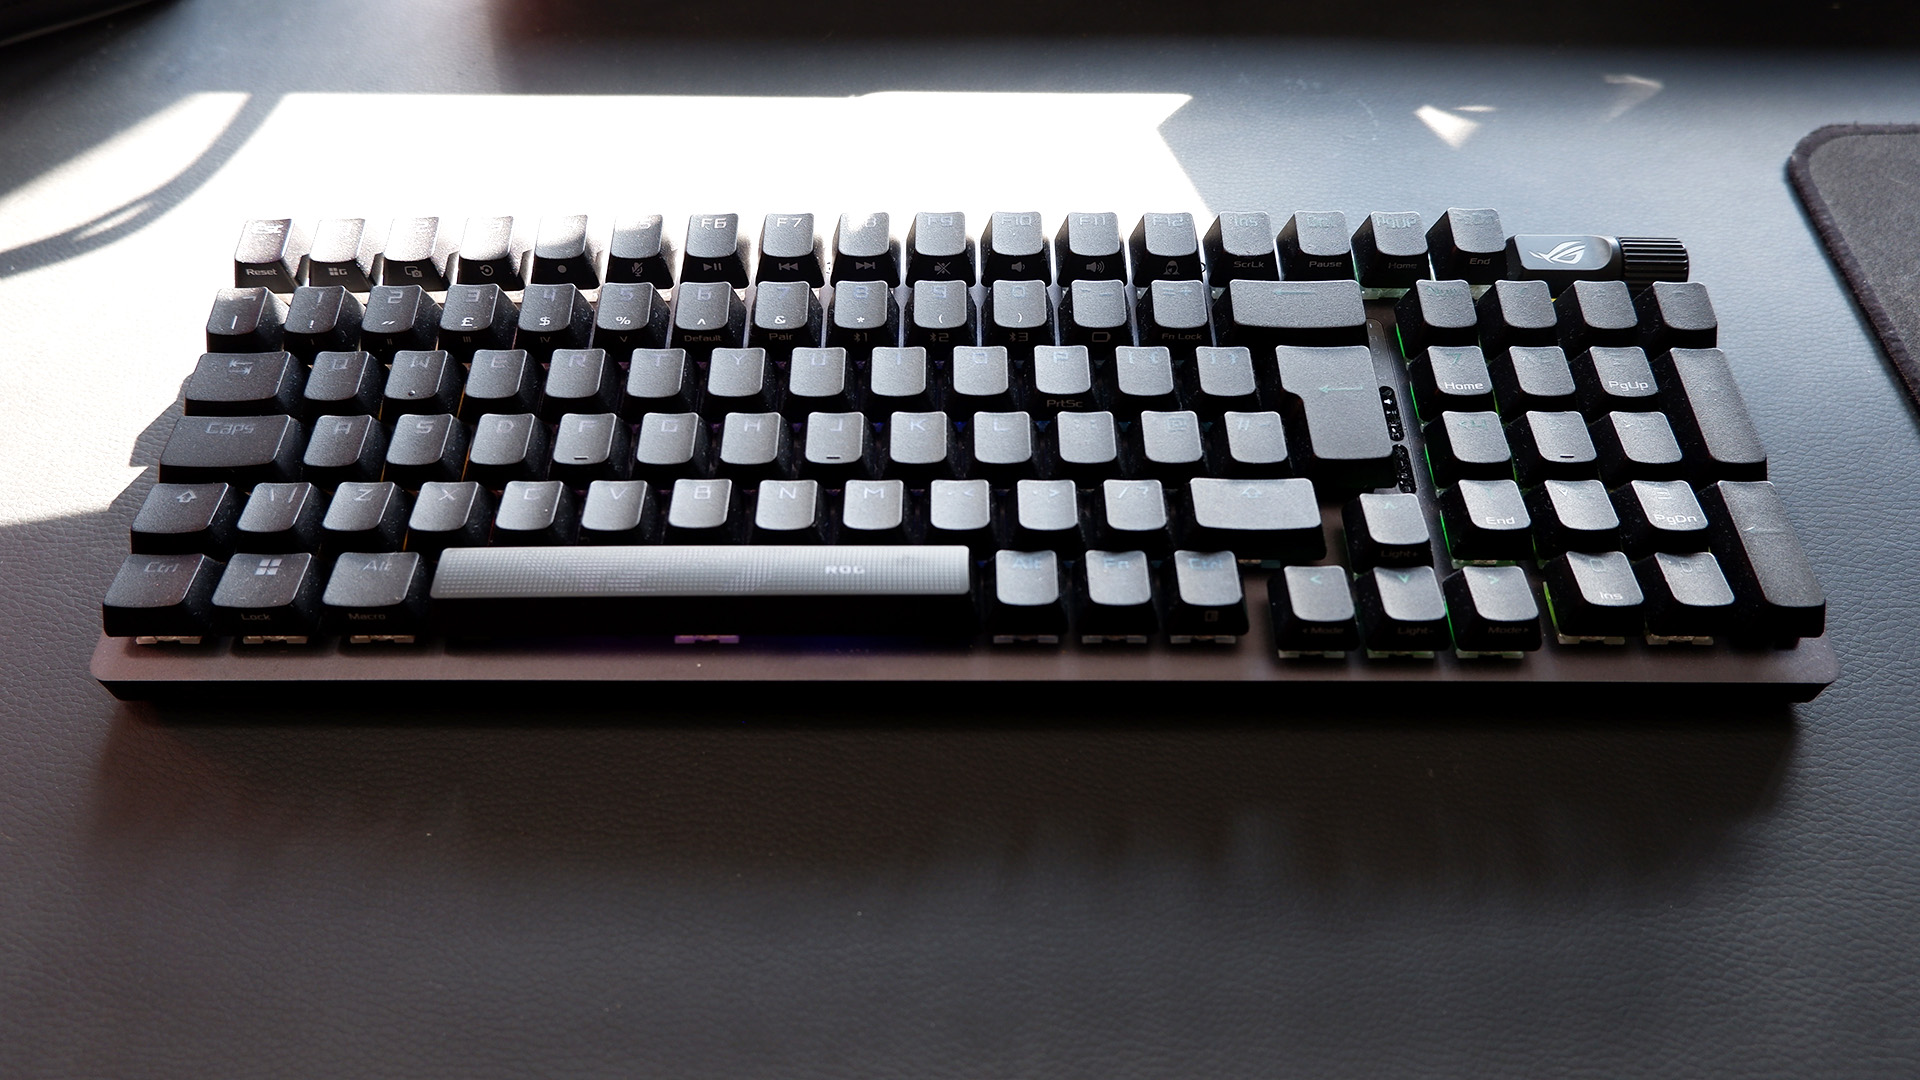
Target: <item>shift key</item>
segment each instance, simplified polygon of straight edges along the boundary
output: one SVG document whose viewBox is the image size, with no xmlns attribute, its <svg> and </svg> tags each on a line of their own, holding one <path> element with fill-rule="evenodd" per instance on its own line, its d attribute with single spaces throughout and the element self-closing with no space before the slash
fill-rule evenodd
<svg viewBox="0 0 1920 1080">
<path fill-rule="evenodd" d="M 1275 349 L 1292 456 L 1298 468 L 1315 480 L 1340 490 L 1365 490 L 1393 485 L 1397 475 L 1379 386 L 1369 349 L 1361 346 L 1329 347 L 1279 346 Z"/>
<path fill-rule="evenodd" d="M 224 482 L 245 486 L 260 482 L 296 480 L 304 444 L 302 426 L 289 415 L 262 416 L 186 416 L 178 420 L 160 456 L 160 481 L 164 483 L 207 483 Z"/>
</svg>

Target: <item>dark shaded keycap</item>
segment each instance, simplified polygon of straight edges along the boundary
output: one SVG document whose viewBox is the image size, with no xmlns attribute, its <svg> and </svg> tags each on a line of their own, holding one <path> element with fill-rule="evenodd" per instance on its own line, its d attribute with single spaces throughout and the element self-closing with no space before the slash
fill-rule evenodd
<svg viewBox="0 0 1920 1080">
<path fill-rule="evenodd" d="M 1706 550 L 1709 539 L 1708 521 L 1691 486 L 1684 481 L 1658 481 L 1634 480 L 1611 493 L 1621 524 L 1625 550 L 1636 557 L 1655 552 L 1685 553 Z"/>
<path fill-rule="evenodd" d="M 833 293 L 831 313 L 826 333 L 827 346 L 845 349 L 852 360 L 864 360 L 875 347 L 896 346 L 900 340 L 899 311 L 892 287 L 881 281 L 847 281 L 836 284 Z"/>
<path fill-rule="evenodd" d="M 1619 551 L 1591 553 L 1569 552 L 1550 560 L 1542 569 L 1542 579 L 1556 631 L 1564 638 L 1620 639 L 1641 633 L 1643 593 L 1627 557 Z"/>
<path fill-rule="evenodd" d="M 1434 345 L 1413 361 L 1409 371 L 1409 379 L 1419 417 L 1429 422 L 1444 412 L 1476 413 L 1494 410 L 1493 378 L 1478 346 L 1450 346 Z"/>
<path fill-rule="evenodd" d="M 202 483 L 225 482 L 244 487 L 263 481 L 290 480 L 298 475 L 298 465 L 305 441 L 301 423 L 286 415 L 220 417 L 184 416 L 177 421 L 160 455 L 159 480 L 170 483 Z"/>
<path fill-rule="evenodd" d="M 738 493 L 733 482 L 727 479 L 704 480 L 683 478 L 674 482 L 664 523 L 663 542 L 670 544 L 728 544 L 736 542 L 740 518 Z"/>
<path fill-rule="evenodd" d="M 701 399 L 698 371 L 684 348 L 635 350 L 630 359 L 626 392 L 627 415 L 631 418 L 654 412 L 671 413 L 695 411 Z"/>
<path fill-rule="evenodd" d="M 781 405 L 776 367 L 770 362 L 764 349 L 754 348 L 746 349 L 720 348 L 713 351 L 708 365 L 707 380 L 700 413 L 710 421 L 721 421 L 730 413 L 763 413 L 777 411 Z"/>
<path fill-rule="evenodd" d="M 966 416 L 977 411 L 997 412 L 1009 410 L 1014 402 L 1013 385 L 1007 348 L 999 345 L 965 348 L 956 348 L 949 362 L 949 383 L 946 394 L 948 411 L 957 416 Z"/>
<path fill-rule="evenodd" d="M 934 388 L 933 379 L 934 370 L 926 348 L 915 346 L 906 348 L 876 348 L 867 366 L 866 405 L 868 411 L 878 415 L 895 411 L 922 412 L 932 409 Z"/>
<path fill-rule="evenodd" d="M 254 486 L 235 526 L 234 543 L 239 550 L 314 551 L 319 547 L 320 528 L 327 500 L 311 483 L 262 483 Z"/>
<path fill-rule="evenodd" d="M 975 280 L 974 261 L 975 252 L 973 240 L 968 237 L 965 215 L 959 212 L 923 213 L 916 214 L 906 239 L 906 283 L 910 285 L 922 281 L 955 281 L 969 285 Z"/>
<path fill-rule="evenodd" d="M 1137 308 L 1138 334 L 1143 345 L 1168 347 L 1183 360 L 1191 357 L 1196 347 L 1213 345 L 1213 338 L 1210 320 L 1211 293 L 1206 284 L 1196 280 L 1156 280 L 1140 297 Z"/>
<path fill-rule="evenodd" d="M 1321 514 L 1311 482 L 1301 479 L 1233 480 L 1196 477 L 1188 486 L 1184 518 L 1183 545 L 1194 550 L 1230 550 L 1241 558 L 1311 563 L 1325 556 L 1326 546 Z"/>
<path fill-rule="evenodd" d="M 621 404 L 621 372 L 603 349 L 557 349 L 552 355 L 546 378 L 542 406 L 542 417 L 552 421 L 567 413 L 615 412 Z"/>
<path fill-rule="evenodd" d="M 982 339 L 986 344 L 1005 347 L 1024 360 L 1035 345 L 1053 345 L 1055 338 L 1052 304 L 1046 285 L 1041 281 L 1003 279 L 992 282 L 981 317 Z"/>
<path fill-rule="evenodd" d="M 1435 345 L 1462 347 L 1476 346 L 1478 339 L 1478 318 L 1469 283 L 1456 279 L 1435 281 L 1419 280 L 1395 303 L 1395 322 L 1403 355 L 1411 360 Z"/>
<path fill-rule="evenodd" d="M 439 217 L 393 218 L 375 267 L 378 284 L 414 284 L 431 291 L 447 289 L 446 272 L 448 261 L 454 250 L 452 239 L 442 236 Z"/>
<path fill-rule="evenodd" d="M 223 569 L 222 564 L 200 553 L 136 553 L 125 558 L 105 596 L 102 606 L 103 633 L 113 637 L 197 639 L 213 631 L 211 598 Z"/>
<path fill-rule="evenodd" d="M 1040 215 L 1035 212 L 994 212 L 982 232 L 980 244 L 982 265 L 981 282 L 990 285 L 1000 281 L 1037 281 L 1043 284 L 1052 281 L 1052 268 Z"/>
<path fill-rule="evenodd" d="M 278 350 L 281 346 L 286 308 L 280 299 L 264 287 L 218 290 L 206 326 L 207 349 L 214 353 L 253 353 Z"/>
<path fill-rule="evenodd" d="M 510 414 L 533 411 L 539 397 L 538 370 L 523 350 L 482 350 L 473 355 L 459 412 L 462 419 L 471 422 L 488 413 Z"/>
<path fill-rule="evenodd" d="M 960 281 L 923 279 L 912 284 L 905 312 L 904 340 L 907 346 L 925 348 L 932 359 L 938 362 L 946 361 L 955 347 L 978 345 L 978 317 L 969 287 Z"/>
<path fill-rule="evenodd" d="M 291 294 L 297 286 L 301 261 L 306 252 L 307 240 L 305 233 L 289 219 L 256 219 L 244 222 L 234 255 L 234 287 L 239 288 L 262 287 L 277 293 Z"/>
<path fill-rule="evenodd" d="M 1712 551 L 1735 590 L 1744 636 L 1779 641 L 1802 637 L 1818 637 L 1824 632 L 1825 598 L 1773 483 L 1722 481 L 1700 489 L 1699 498 L 1709 517 Z"/>
<path fill-rule="evenodd" d="M 1138 223 L 1129 238 L 1133 285 L 1144 290 L 1153 280 L 1198 281 L 1204 276 L 1196 226 L 1191 213 L 1146 213 Z"/>
<path fill-rule="evenodd" d="M 485 545 L 496 508 L 492 494 L 477 482 L 460 482 L 430 482 L 423 484 L 414 502 L 408 522 L 407 550 L 433 555 L 451 547 Z"/>
<path fill-rule="evenodd" d="M 1159 480 L 1107 479 L 1096 490 L 1097 505 L 1094 510 L 1094 541 L 1111 550 L 1142 550 L 1152 557 L 1164 557 L 1172 545 L 1170 522 L 1164 489 Z"/>
<path fill-rule="evenodd" d="M 493 284 L 509 291 L 523 288 L 520 266 L 524 245 L 514 240 L 512 217 L 470 217 L 465 220 L 455 265 L 455 284 L 470 285 Z"/>
<path fill-rule="evenodd" d="M 1412 493 L 1395 492 L 1386 494 L 1364 493 L 1343 505 L 1342 518 L 1350 564 L 1357 571 L 1379 566 L 1430 565 L 1433 561 L 1430 529 L 1418 497 Z"/>
<path fill-rule="evenodd" d="M 662 348 L 668 340 L 671 317 L 670 307 L 650 283 L 610 283 L 601 289 L 596 309 L 592 341 L 596 347 L 603 348 L 616 362 L 627 357 L 634 348 Z"/>
<path fill-rule="evenodd" d="M 410 489 L 417 489 L 421 483 L 433 480 L 450 481 L 460 479 L 468 442 L 465 428 L 452 414 L 405 416 L 393 426 L 386 453 L 386 478 Z"/>
<path fill-rule="evenodd" d="M 536 362 L 546 362 L 555 349 L 584 349 L 591 339 L 594 315 L 591 306 L 574 285 L 566 284 L 529 286 L 523 295 L 514 343 L 515 347 L 526 350 Z"/>
<path fill-rule="evenodd" d="M 1337 211 L 1317 212 L 1302 211 L 1293 214 L 1282 227 L 1277 238 L 1277 248 L 1283 277 L 1295 281 L 1322 280 L 1353 280 L 1354 266 L 1345 214 Z"/>
<path fill-rule="evenodd" d="M 1292 475 L 1293 471 L 1286 440 L 1285 424 L 1279 414 L 1271 411 L 1226 411 L 1213 427 L 1215 464 L 1229 476 L 1249 478 L 1279 477 Z"/>
<path fill-rule="evenodd" d="M 789 425 L 777 412 L 746 413 L 734 412 L 726 415 L 721 428 L 716 467 L 720 475 L 750 483 L 763 479 L 794 478 L 795 472 Z"/>
<path fill-rule="evenodd" d="M 1276 350 L 1288 435 L 1293 444 L 1294 467 L 1312 478 L 1339 487 L 1366 489 L 1388 486 L 1395 482 L 1392 445 L 1369 349 L 1357 346 L 1342 348 L 1306 348 L 1282 346 Z"/>
<path fill-rule="evenodd" d="M 974 414 L 967 428 L 974 474 L 1004 486 L 1020 478 L 1036 476 L 1034 425 L 1027 411 L 995 412 L 982 411 Z"/>
<path fill-rule="evenodd" d="M 1205 419 L 1216 420 L 1226 411 L 1255 412 L 1262 407 L 1252 351 L 1244 345 L 1196 348 L 1187 367 L 1191 380 L 1186 397 L 1191 409 Z"/>
<path fill-rule="evenodd" d="M 446 352 L 438 350 L 403 350 L 394 354 L 383 394 L 382 415 L 391 422 L 410 414 L 435 414 L 452 412 L 461 400 L 462 372 L 460 366 L 451 360 Z"/>
<path fill-rule="evenodd" d="M 418 285 L 380 285 L 371 290 L 362 321 L 361 348 L 383 360 L 389 360 L 400 350 L 429 350 L 435 347 L 443 312 L 440 306 Z"/>
<path fill-rule="evenodd" d="M 372 267 L 380 246 L 368 232 L 365 220 L 358 218 L 334 218 L 320 220 L 312 235 L 312 242 L 306 265 L 306 280 L 308 285 L 341 286 L 353 292 L 367 292 L 372 284 Z"/>
<path fill-rule="evenodd" d="M 609 243 L 606 279 L 608 283 L 646 283 L 657 289 L 671 288 L 674 282 L 672 271 L 673 254 L 670 242 L 665 239 L 662 219 L 660 214 L 617 219 Z"/>
<path fill-rule="evenodd" d="M 1490 412 L 1443 412 L 1439 419 L 1425 427 L 1426 455 L 1436 488 L 1448 488 L 1462 478 L 1494 480 L 1512 476 L 1511 451 L 1497 413 Z"/>
<path fill-rule="evenodd" d="M 1081 551 L 1086 547 L 1076 488 L 1072 481 L 1023 479 L 1015 482 L 1012 545 L 1019 550 L 1050 550 L 1066 553 Z"/>
<path fill-rule="evenodd" d="M 1119 552 L 1091 550 L 1075 562 L 1075 622 L 1082 644 L 1120 643 L 1143 644 L 1159 629 L 1158 613 L 1154 605 L 1149 560 L 1142 551 Z"/>
<path fill-rule="evenodd" d="M 1210 474 L 1212 470 L 1207 459 L 1200 419 L 1194 412 L 1185 410 L 1167 411 L 1142 410 L 1135 427 L 1140 442 L 1137 468 L 1140 473 L 1175 485 L 1184 484 L 1192 477 Z"/>
<path fill-rule="evenodd" d="M 1657 412 L 1611 412 L 1594 421 L 1589 427 L 1599 461 L 1601 479 L 1610 487 L 1616 487 L 1633 479 L 1663 480 L 1681 478 L 1685 471 L 1682 452 L 1666 416 Z"/>
<path fill-rule="evenodd" d="M 276 351 L 249 353 L 207 353 L 200 357 L 184 388 L 184 411 L 187 416 L 240 416 L 295 412 L 299 407 L 305 372 L 303 367 L 289 352 Z"/>
<path fill-rule="evenodd" d="M 600 285 L 597 267 L 599 259 L 598 245 L 589 239 L 585 214 L 540 218 L 527 277 L 530 285 L 565 284 L 581 289 L 594 289 Z"/>
<path fill-rule="evenodd" d="M 601 479 L 589 484 L 580 519 L 580 540 L 589 544 L 640 544 L 649 540 L 654 522 L 653 490 L 646 481 Z"/>
<path fill-rule="evenodd" d="M 756 493 L 750 541 L 756 544 L 817 544 L 822 542 L 826 519 L 823 494 L 817 481 L 809 479 L 794 481 L 767 481 L 760 484 Z"/>
<path fill-rule="evenodd" d="M 1413 212 L 1373 212 L 1364 220 L 1352 236 L 1352 253 L 1358 280 L 1364 288 L 1410 288 L 1418 281 L 1429 276 L 1428 245 L 1421 216 Z"/>
<path fill-rule="evenodd" d="M 1113 386 L 1110 400 L 1111 410 L 1122 420 L 1136 419 L 1141 410 L 1168 411 L 1178 407 L 1174 369 L 1170 350 L 1163 346 L 1122 346 L 1115 349 Z M 957 375 L 959 368 L 956 358 L 955 370 Z"/>
<path fill-rule="evenodd" d="M 1057 644 L 1067 632 L 1068 620 L 1064 602 L 1059 559 L 1053 551 L 1026 552 L 1001 550 L 995 553 L 991 568 L 991 583 L 988 591 L 986 629 L 994 644 L 1030 643 Z"/>
<path fill-rule="evenodd" d="M 1346 571 L 1339 567 L 1289 566 L 1269 578 L 1268 593 L 1276 646 L 1282 655 L 1343 653 L 1359 646 L 1359 636 L 1355 620 L 1356 613 Z"/>
<path fill-rule="evenodd" d="M 239 513 L 240 498 L 229 485 L 221 483 L 184 485 L 160 483 L 150 489 L 131 526 L 131 550 L 138 554 L 184 554 L 197 552 L 220 556 L 231 550 L 233 526 Z"/>
<path fill-rule="evenodd" d="M 377 360 L 367 353 L 359 351 L 330 351 L 317 354 L 302 392 L 301 414 L 309 418 L 330 414 L 369 414 L 378 411 L 385 372 Z"/>
<path fill-rule="evenodd" d="M 1492 284 L 1500 279 L 1505 268 L 1505 235 L 1498 213 L 1490 209 L 1449 208 L 1428 231 L 1427 238 L 1431 262 L 1436 278 L 1464 280 L 1472 284 Z"/>
<path fill-rule="evenodd" d="M 506 350 L 513 346 L 519 320 L 519 310 L 500 286 L 489 284 L 453 287 L 448 290 L 446 304 L 440 315 L 439 344 L 458 360 L 470 360 L 481 350 Z"/>
<path fill-rule="evenodd" d="M 1541 648 L 1542 640 L 1538 606 L 1524 570 L 1517 566 L 1484 567 L 1468 566 L 1447 577 L 1443 589 L 1455 648 L 1463 653 L 1509 653 L 1531 651 Z"/>
<path fill-rule="evenodd" d="M 1714 556 L 1707 553 L 1659 553 L 1633 564 L 1642 591 L 1646 633 L 1649 638 L 1710 638 L 1727 632 L 1731 627 L 1737 610 L 1734 593 Z"/>
<path fill-rule="evenodd" d="M 997 546 L 993 528 L 992 493 L 986 480 L 952 480 L 936 479 L 929 484 L 927 544 L 963 544 L 977 557 L 983 557 Z"/>
<path fill-rule="evenodd" d="M 1131 323 L 1133 291 L 1124 281 L 1082 278 L 1062 288 L 1058 328 L 1061 343 L 1086 347 L 1096 362 L 1104 363 L 1110 360 L 1117 346 L 1134 344 Z"/>
<path fill-rule="evenodd" d="M 683 349 L 696 361 L 706 359 L 714 348 L 739 347 L 743 346 L 746 315 L 743 301 L 727 283 L 686 281 L 676 289 L 672 341 L 675 346 Z"/>
<path fill-rule="evenodd" d="M 551 476 L 576 488 L 584 487 L 595 480 L 625 479 L 631 469 L 628 426 L 615 413 L 569 413 L 562 416 L 557 424 L 553 444 Z"/>
<path fill-rule="evenodd" d="M 1660 403 L 1670 420 L 1696 484 L 1719 480 L 1759 481 L 1767 478 L 1767 456 L 1724 354 L 1719 349 L 1674 349 L 1653 364 L 1660 391 Z"/>
<path fill-rule="evenodd" d="M 1173 644 L 1185 644 L 1197 639 L 1209 639 L 1229 644 L 1248 632 L 1248 618 L 1236 560 L 1233 552 L 1203 552 L 1182 550 L 1175 553 L 1162 567 L 1161 595 L 1166 607 L 1165 627 Z"/>
<path fill-rule="evenodd" d="M 1704 285 L 1698 282 L 1656 281 L 1634 298 L 1639 324 L 1638 343 L 1650 357 L 1656 357 L 1672 348 L 1707 349 L 1717 346 L 1717 317 Z"/>
<path fill-rule="evenodd" d="M 1275 242 L 1276 232 L 1268 215 L 1263 212 L 1221 212 L 1203 238 L 1209 282 L 1215 287 L 1223 287 L 1232 280 L 1277 280 L 1279 276 Z"/>
<path fill-rule="evenodd" d="M 712 464 L 707 425 L 697 414 L 650 412 L 642 418 L 635 449 L 635 476 L 662 484 L 682 478 L 701 478 L 711 474 Z"/>
<path fill-rule="evenodd" d="M 1526 412 L 1508 426 L 1507 435 L 1513 449 L 1515 475 L 1521 484 L 1530 487 L 1549 479 L 1572 480 L 1588 479 L 1598 475 L 1598 455 L 1584 418 L 1577 412 L 1534 412 Z"/>
<path fill-rule="evenodd" d="M 1217 333 L 1223 341 L 1263 350 L 1277 345 L 1314 346 L 1364 345 L 1367 340 L 1365 308 L 1357 281 L 1343 280 L 1233 281 L 1216 302 L 1215 319 Z"/>
<path fill-rule="evenodd" d="M 1427 566 L 1397 568 L 1379 567 L 1359 575 L 1355 586 L 1360 633 L 1369 652 L 1391 654 L 1426 654 L 1448 648 L 1450 640 L 1446 603 L 1433 569 Z"/>
<path fill-rule="evenodd" d="M 1055 474 L 1088 485 L 1121 472 L 1118 430 L 1113 413 L 1105 411 L 1062 411 L 1055 415 L 1049 429 L 1050 447 Z"/>
<path fill-rule="evenodd" d="M 404 537 L 411 505 L 407 495 L 391 482 L 346 482 L 339 485 L 329 502 L 321 527 L 321 548 L 324 555 L 333 557 L 345 552 L 378 552 L 398 550 Z"/>
<path fill-rule="evenodd" d="M 748 330 L 749 345 L 766 349 L 771 359 L 784 363 L 796 347 L 818 347 L 823 339 L 822 309 L 817 294 L 803 281 L 766 281 L 756 286 L 752 317 Z"/>
<path fill-rule="evenodd" d="M 282 336 L 283 347 L 304 360 L 310 361 L 319 353 L 325 351 L 351 351 L 359 345 L 364 308 L 357 298 L 340 286 L 321 287 L 303 286 L 295 290 L 289 306 Z"/>
<path fill-rule="evenodd" d="M 1606 551 L 1621 548 L 1621 522 L 1605 487 L 1597 480 L 1549 480 L 1526 494 L 1526 503 L 1533 523 L 1535 552 L 1542 558 L 1568 551 Z"/>
<path fill-rule="evenodd" d="M 312 422 L 311 431 L 303 457 L 303 475 L 317 484 L 331 486 L 347 481 L 377 481 L 383 469 L 387 439 L 385 427 L 371 415 L 354 416 L 327 415 Z"/>
<path fill-rule="evenodd" d="M 836 227 L 831 281 L 837 285 L 843 281 L 880 282 L 889 287 L 900 284 L 900 244 L 891 236 L 890 217 L 886 212 L 862 215 L 842 214 Z"/>
<path fill-rule="evenodd" d="M 1521 492 L 1513 480 L 1469 480 L 1462 480 L 1441 495 L 1439 501 L 1442 522 L 1450 554 L 1457 561 L 1503 561 L 1529 558 L 1533 552 L 1529 532 L 1532 522 Z"/>
<path fill-rule="evenodd" d="M 227 564 L 210 601 L 215 630 L 241 639 L 280 638 L 303 640 L 316 630 L 318 622 L 319 570 L 314 564 L 314 556 L 306 553 L 274 554 L 237 553 Z"/>
<path fill-rule="evenodd" d="M 410 639 L 425 629 L 427 570 L 419 554 L 411 552 L 356 552 L 341 555 L 334 563 L 322 596 L 321 628 L 357 644 L 374 637 Z"/>
<path fill-rule="evenodd" d="M 800 468 L 803 476 L 836 486 L 849 480 L 877 476 L 879 463 L 871 426 L 863 414 L 856 412 L 813 412 L 806 417 Z M 940 423 L 940 438 L 945 439 L 945 423 Z"/>
<path fill-rule="evenodd" d="M 802 420 L 813 412 L 838 413 L 849 411 L 853 399 L 850 375 L 851 369 L 845 349 L 837 348 L 803 348 L 794 350 L 789 365 L 783 411 L 790 420 Z"/>
<path fill-rule="evenodd" d="M 1517 416 L 1528 411 L 1559 412 L 1577 409 L 1577 388 L 1564 352 L 1557 346 L 1516 346 L 1503 353 L 1490 354 L 1488 361 L 1499 410 L 1504 416 Z"/>
<path fill-rule="evenodd" d="M 1658 407 L 1656 379 L 1643 351 L 1637 347 L 1618 347 L 1596 346 L 1574 357 L 1569 366 L 1575 378 L 1577 397 L 1582 413 L 1591 420 L 1613 411 L 1650 411 Z"/>
<path fill-rule="evenodd" d="M 1558 315 L 1554 307 L 1552 295 L 1544 281 L 1495 281 L 1476 303 L 1481 343 L 1490 355 L 1518 346 L 1549 346 L 1557 344 Z"/>
<path fill-rule="evenodd" d="M 702 214 L 689 216 L 682 256 L 680 279 L 683 283 L 723 283 L 734 289 L 744 288 L 748 282 L 747 268 L 748 242 L 739 233 L 739 218 L 737 214 Z"/>
<path fill-rule="evenodd" d="M 1576 356 L 1593 347 L 1623 348 L 1635 345 L 1638 334 L 1638 317 L 1626 282 L 1618 280 L 1574 282 L 1559 295 L 1555 303 L 1558 314 L 1560 343 L 1569 356 Z"/>
<path fill-rule="evenodd" d="M 836 542 L 842 544 L 897 544 L 908 540 L 907 489 L 900 480 L 855 480 L 847 482 L 838 501 L 840 510 Z"/>
<path fill-rule="evenodd" d="M 570 544 L 573 540 L 577 524 L 575 497 L 567 485 L 559 481 L 515 481 L 507 484 L 501 495 L 494 522 L 493 541 L 496 546 L 537 546 Z"/>
<path fill-rule="evenodd" d="M 1045 419 L 1062 410 L 1092 411 L 1101 407 L 1096 383 L 1094 362 L 1087 346 L 1044 346 L 1035 348 L 1030 366 L 1032 382 L 1028 399 L 1029 408 L 1037 417 Z"/>
<path fill-rule="evenodd" d="M 755 278 L 756 282 L 798 282 L 814 288 L 825 282 L 821 242 L 815 231 L 814 216 L 810 213 L 793 214 L 766 214 L 763 220 Z"/>
<path fill-rule="evenodd" d="M 1063 287 L 1079 280 L 1126 280 L 1127 272 L 1118 216 L 1112 213 L 1067 213 L 1055 237 L 1055 256 L 1058 266 L 1058 280 Z"/>
</svg>

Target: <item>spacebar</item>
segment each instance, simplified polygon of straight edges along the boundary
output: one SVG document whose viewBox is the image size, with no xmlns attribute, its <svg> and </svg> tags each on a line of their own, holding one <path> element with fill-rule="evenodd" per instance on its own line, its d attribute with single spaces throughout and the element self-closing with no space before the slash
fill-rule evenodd
<svg viewBox="0 0 1920 1080">
<path fill-rule="evenodd" d="M 452 548 L 442 553 L 430 592 L 434 620 L 442 635 L 458 638 L 589 636 L 859 635 L 864 636 L 970 636 L 975 630 L 971 553 L 962 545 L 924 546 L 656 546 Z"/>
</svg>

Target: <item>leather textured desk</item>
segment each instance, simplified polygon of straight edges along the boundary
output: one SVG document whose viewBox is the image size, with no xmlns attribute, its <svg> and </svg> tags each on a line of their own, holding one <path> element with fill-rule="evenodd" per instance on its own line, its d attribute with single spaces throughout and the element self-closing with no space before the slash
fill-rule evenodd
<svg viewBox="0 0 1920 1080">
<path fill-rule="evenodd" d="M 235 3 L 172 4 L 10 48 L 0 66 L 0 627 L 0 1077 L 181 1076 L 1193 1077 L 1198 1076 L 1912 1076 L 1920 1059 L 1920 616 L 1909 581 L 1920 536 L 1920 440 L 1913 415 L 1794 206 L 1781 166 L 1797 138 L 1823 122 L 1912 120 L 1920 74 L 1912 53 L 1726 54 L 1291 39 L 838 37 L 817 49 L 686 32 L 676 44 L 550 28 L 580 10 Z M 594 110 L 668 115 L 671 101 L 525 99 L 501 104 L 520 119 L 552 107 L 572 146 L 504 130 L 481 153 L 450 150 L 456 117 L 487 117 L 487 100 L 389 96 L 416 92 L 716 96 L 835 100 L 882 91 L 1101 94 L 1158 129 L 1081 168 L 1092 191 L 1144 160 L 1215 208 L 1498 206 L 1516 227 L 1684 236 L 1713 295 L 1775 469 L 1829 593 L 1842 679 L 1810 706 L 1751 715 L 1580 715 L 1401 712 L 1358 719 L 1293 711 L 1083 716 L 1069 703 L 833 696 L 772 710 L 642 697 L 630 714 L 484 711 L 316 716 L 287 701 L 211 716 L 115 703 L 87 677 L 97 598 L 119 558 L 137 467 L 194 356 L 193 333 L 238 218 L 267 213 L 593 210 L 660 185 L 670 213 L 701 182 L 777 200 L 791 172 L 810 189 L 880 191 L 875 150 L 835 157 L 662 150 L 654 176 L 607 175 Z M 424 169 L 355 152 L 384 109 L 400 111 Z M 1455 149 L 1414 113 L 1494 105 Z M 1025 148 L 980 173 L 997 196 L 1048 166 Z M 686 116 L 746 116 L 754 105 L 711 98 L 677 104 Z M 904 176 L 890 207 L 945 185 Z"/>
</svg>

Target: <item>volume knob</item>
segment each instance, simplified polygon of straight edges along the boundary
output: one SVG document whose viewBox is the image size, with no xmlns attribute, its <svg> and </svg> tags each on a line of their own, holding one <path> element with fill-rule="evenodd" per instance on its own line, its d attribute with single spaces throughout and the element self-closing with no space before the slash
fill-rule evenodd
<svg viewBox="0 0 1920 1080">
<path fill-rule="evenodd" d="M 1674 238 L 1620 237 L 1617 242 L 1622 256 L 1621 276 L 1636 294 L 1656 281 L 1684 281 L 1688 279 L 1690 267 L 1689 253 L 1681 242 Z"/>
</svg>

